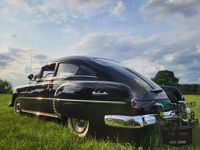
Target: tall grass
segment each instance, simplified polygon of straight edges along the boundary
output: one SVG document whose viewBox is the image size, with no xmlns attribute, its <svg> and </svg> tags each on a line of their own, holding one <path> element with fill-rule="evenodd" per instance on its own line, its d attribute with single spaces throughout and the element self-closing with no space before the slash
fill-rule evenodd
<svg viewBox="0 0 200 150">
<path fill-rule="evenodd" d="M 163 150 L 172 149 L 185 149 L 189 150 L 196 149 L 196 150 L 200 149 L 200 127 L 194 129 L 193 134 L 193 145 L 187 146 L 180 148 L 175 148 L 164 145 L 162 145 L 162 141 L 160 133 L 159 126 L 149 127 L 137 132 L 133 132 L 129 130 L 122 130 L 123 136 L 126 136 L 126 134 L 135 134 L 138 138 L 132 143 L 129 142 L 129 140 L 121 141 L 119 137 L 114 134 L 115 138 L 111 137 L 97 138 L 95 136 L 91 136 L 83 139 L 80 139 L 73 135 L 65 125 L 61 124 L 58 120 L 48 121 L 40 118 L 27 116 L 27 115 L 18 116 L 14 114 L 12 108 L 8 108 L 8 103 L 11 98 L 11 95 L 0 95 L 0 150 L 13 149 L 59 149 L 71 149 L 69 150 L 78 149 L 84 149 L 117 150 L 124 150 L 131 149 L 129 150 L 140 149 L 159 149 Z M 197 102 L 197 106 L 193 109 L 196 113 L 200 119 L 200 96 L 185 96 L 187 101 L 195 100 Z M 110 130 L 115 130 L 121 131 L 118 129 L 109 129 Z M 113 139 L 119 139 L 117 140 L 111 140 Z M 107 132 L 106 130 L 103 132 Z"/>
</svg>

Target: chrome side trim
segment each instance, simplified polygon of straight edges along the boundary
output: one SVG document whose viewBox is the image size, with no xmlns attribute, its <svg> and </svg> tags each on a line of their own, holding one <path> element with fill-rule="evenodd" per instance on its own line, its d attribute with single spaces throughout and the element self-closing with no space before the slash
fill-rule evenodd
<svg viewBox="0 0 200 150">
<path fill-rule="evenodd" d="M 52 100 L 54 98 L 50 98 L 36 97 L 20 97 L 18 98 L 23 99 L 36 100 Z"/>
<path fill-rule="evenodd" d="M 33 114 L 37 116 L 45 116 L 49 117 L 60 118 L 58 116 L 54 115 L 55 114 L 41 112 L 29 110 L 21 109 L 22 112 Z"/>
<path fill-rule="evenodd" d="M 20 97 L 20 99 L 29 99 L 44 100 L 52 100 L 59 101 L 74 102 L 78 102 L 93 103 L 99 103 L 114 104 L 128 104 L 126 102 L 122 101 L 107 101 L 103 100 L 105 101 L 101 100 L 86 100 L 72 99 L 68 99 L 54 98 L 49 98 L 35 97 Z"/>
<path fill-rule="evenodd" d="M 93 103 L 99 103 L 114 104 L 128 104 L 126 102 L 120 101 L 109 101 L 95 100 L 84 100 L 70 99 L 65 99 L 55 98 L 56 101 L 60 101 L 73 102 L 78 102 Z"/>
</svg>

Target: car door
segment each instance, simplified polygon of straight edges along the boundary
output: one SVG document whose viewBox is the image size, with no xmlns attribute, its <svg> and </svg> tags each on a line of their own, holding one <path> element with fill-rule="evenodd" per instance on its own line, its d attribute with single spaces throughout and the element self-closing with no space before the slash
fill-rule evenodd
<svg viewBox="0 0 200 150">
<path fill-rule="evenodd" d="M 54 77 L 53 77 L 55 73 L 56 63 L 52 63 L 54 64 L 50 64 L 44 67 L 46 68 L 43 71 L 43 80 L 44 80 L 42 84 L 38 86 L 37 90 L 40 89 L 39 97 L 40 95 L 40 97 L 36 99 L 36 101 L 38 108 L 37 106 L 38 112 L 40 112 L 44 114 L 42 115 L 50 116 L 54 113 L 53 108 L 53 98 L 51 96 L 50 92 L 50 88 L 54 83 L 53 84 Z M 50 76 L 48 75 L 49 73 L 50 75 Z"/>
<path fill-rule="evenodd" d="M 47 97 L 48 99 L 48 90 L 49 82 L 47 81 L 40 81 L 42 82 L 38 82 L 28 87 L 27 92 L 27 96 L 26 101 L 23 102 L 24 109 L 28 111 L 31 110 L 29 111 L 34 111 L 38 112 L 43 111 L 39 109 L 39 107 L 40 103 L 41 103 L 46 100 Z"/>
<path fill-rule="evenodd" d="M 52 105 L 49 105 L 49 102 L 50 104 L 52 100 L 49 97 L 49 86 L 51 83 L 51 76 L 53 76 L 55 67 L 55 65 L 57 64 L 53 63 L 51 64 L 50 64 L 43 66 L 37 79 L 36 78 L 36 82 L 28 87 L 27 92 L 27 100 L 29 100 L 23 103 L 26 103 L 24 110 L 25 108 L 28 112 L 29 110 L 31 111 L 44 113 L 42 112 L 48 112 L 47 110 L 51 109 L 52 111 Z"/>
<path fill-rule="evenodd" d="M 54 81 L 56 83 L 62 82 L 62 84 L 59 88 L 59 90 L 57 90 L 58 86 L 55 85 L 57 84 L 53 84 L 52 89 L 52 95 L 55 94 L 56 98 L 58 98 L 61 100 L 55 100 L 55 101 L 54 105 L 57 112 L 62 115 L 65 116 L 81 117 L 82 118 L 87 117 L 88 113 L 88 108 L 90 99 L 92 95 L 92 92 L 95 91 L 96 82 L 89 83 L 92 81 L 96 81 L 98 79 L 97 78 L 94 71 L 88 67 L 82 62 L 81 63 L 75 62 L 65 62 L 59 64 L 56 76 L 59 79 Z"/>
<path fill-rule="evenodd" d="M 46 78 L 44 83 L 42 84 L 37 86 L 36 89 L 31 91 L 34 92 L 39 89 L 40 89 L 39 98 L 36 98 L 36 100 L 38 111 L 44 113 L 44 115 L 51 116 L 55 113 L 53 104 L 54 96 L 55 92 L 60 85 L 65 83 L 66 82 L 67 82 L 66 78 L 69 76 L 74 75 L 76 72 L 78 68 L 76 65 L 69 63 L 60 63 L 54 66 L 54 73 L 53 77 Z M 39 94 L 35 95 L 38 96 L 38 95 Z"/>
</svg>

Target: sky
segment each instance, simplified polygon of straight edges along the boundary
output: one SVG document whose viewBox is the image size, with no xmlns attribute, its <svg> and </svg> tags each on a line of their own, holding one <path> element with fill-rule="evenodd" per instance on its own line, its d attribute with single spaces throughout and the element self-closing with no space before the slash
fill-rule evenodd
<svg viewBox="0 0 200 150">
<path fill-rule="evenodd" d="M 108 58 L 118 61 L 124 65 L 132 68 L 149 78 L 153 78 L 159 70 L 172 70 L 180 80 L 179 83 L 200 83 L 200 0 L 0 0 L 0 78 L 11 82 L 14 86 L 22 84 L 28 83 L 27 75 L 31 72 L 37 74 L 42 65 L 53 59 L 73 55 L 82 55 Z M 32 57 L 32 69 L 30 69 L 31 55 Z"/>
</svg>

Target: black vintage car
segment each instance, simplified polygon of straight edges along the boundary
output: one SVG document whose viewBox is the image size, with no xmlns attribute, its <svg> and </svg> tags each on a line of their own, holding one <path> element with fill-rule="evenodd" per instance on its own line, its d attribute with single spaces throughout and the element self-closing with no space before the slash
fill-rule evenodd
<svg viewBox="0 0 200 150">
<path fill-rule="evenodd" d="M 127 68 L 116 62 L 108 59 L 88 57 L 79 56 L 75 56 L 56 60 L 42 67 L 40 73 L 37 75 L 29 75 L 28 77 L 32 82 L 31 84 L 15 88 L 13 91 L 13 96 L 9 106 L 14 107 L 15 114 L 25 113 L 29 113 L 37 115 L 60 118 L 68 121 L 68 126 L 74 133 L 80 137 L 85 137 L 90 129 L 90 125 L 105 125 L 124 128 L 141 128 L 146 126 L 155 124 L 162 121 L 173 119 L 181 119 L 181 114 L 183 111 L 186 115 L 190 113 L 189 109 L 185 107 L 185 103 L 177 101 L 176 103 L 172 103 L 162 88 L 152 81 L 144 77 L 140 74 L 131 69 Z M 184 118 L 188 123 L 190 119 Z"/>
</svg>

